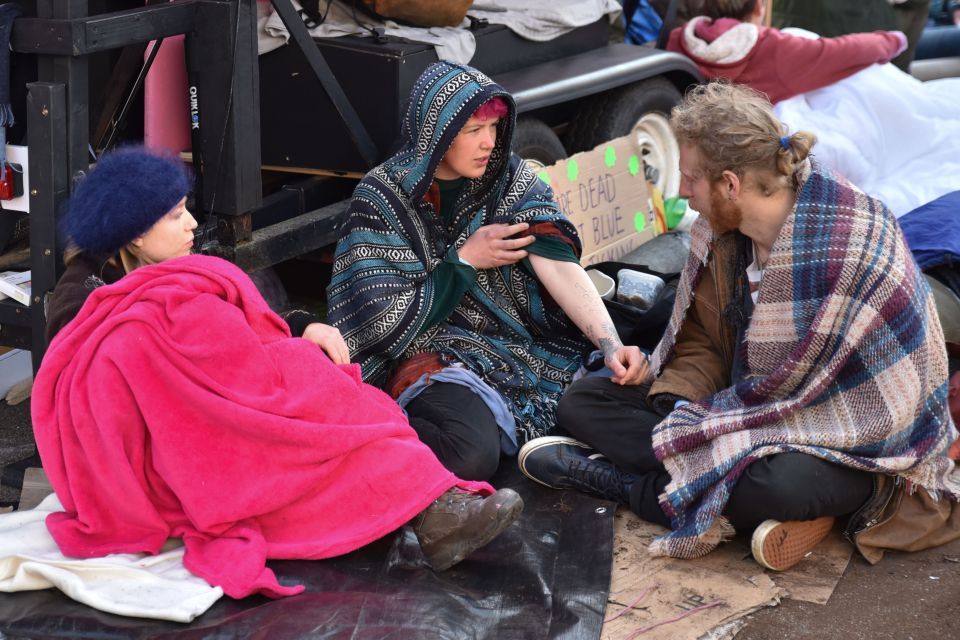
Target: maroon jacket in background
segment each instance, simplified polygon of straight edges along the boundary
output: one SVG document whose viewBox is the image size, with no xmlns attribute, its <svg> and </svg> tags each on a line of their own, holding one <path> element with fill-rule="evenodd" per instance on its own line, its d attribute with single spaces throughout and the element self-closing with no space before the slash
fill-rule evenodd
<svg viewBox="0 0 960 640">
<path fill-rule="evenodd" d="M 787 34 L 773 28 L 754 25 L 727 18 L 712 20 L 700 17 L 694 19 L 693 34 L 707 45 L 736 27 L 759 30 L 753 47 L 745 46 L 742 51 L 734 50 L 727 58 L 736 61 L 720 63 L 694 53 L 683 35 L 687 25 L 676 28 L 671 32 L 667 46 L 668 50 L 681 53 L 692 58 L 707 79 L 721 78 L 749 86 L 766 94 L 773 103 L 826 86 L 849 76 L 872 64 L 888 62 L 901 51 L 905 41 L 901 33 L 884 31 L 846 35 L 833 38 L 810 39 Z"/>
</svg>

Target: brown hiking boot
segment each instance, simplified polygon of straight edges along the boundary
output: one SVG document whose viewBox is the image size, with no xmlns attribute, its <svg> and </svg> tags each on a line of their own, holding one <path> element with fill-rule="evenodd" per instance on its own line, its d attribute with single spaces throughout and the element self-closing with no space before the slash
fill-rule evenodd
<svg viewBox="0 0 960 640">
<path fill-rule="evenodd" d="M 517 493 L 510 489 L 502 489 L 487 498 L 452 487 L 441 495 L 413 520 L 413 527 L 425 554 L 435 571 L 443 571 L 464 559 L 477 549 L 489 543 L 517 519 L 523 508 L 523 501 Z"/>
<path fill-rule="evenodd" d="M 828 535 L 834 523 L 834 517 L 825 516 L 814 520 L 781 522 L 774 520 L 768 520 L 760 524 L 754 532 L 751 541 L 752 555 L 759 564 L 774 571 L 782 571 L 790 568 L 799 562 L 820 542 Z"/>
</svg>

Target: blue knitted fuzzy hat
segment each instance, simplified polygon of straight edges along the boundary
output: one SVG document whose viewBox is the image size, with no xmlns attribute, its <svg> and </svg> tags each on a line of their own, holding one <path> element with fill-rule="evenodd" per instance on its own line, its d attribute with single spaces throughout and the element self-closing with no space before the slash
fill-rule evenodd
<svg viewBox="0 0 960 640">
<path fill-rule="evenodd" d="M 191 191 L 192 184 L 182 162 L 173 157 L 137 146 L 123 148 L 103 155 L 96 166 L 75 190 L 67 206 L 64 222 L 64 232 L 81 251 L 101 254 L 115 253 L 147 231 Z"/>
</svg>

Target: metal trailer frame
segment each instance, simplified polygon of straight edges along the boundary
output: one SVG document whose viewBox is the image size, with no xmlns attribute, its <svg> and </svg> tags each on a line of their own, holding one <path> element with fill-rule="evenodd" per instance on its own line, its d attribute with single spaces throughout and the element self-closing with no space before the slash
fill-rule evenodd
<svg viewBox="0 0 960 640">
<path fill-rule="evenodd" d="M 261 181 L 259 67 L 257 55 L 256 0 L 183 0 L 88 16 L 88 0 L 37 0 L 37 17 L 16 20 L 10 44 L 15 51 L 38 55 L 38 81 L 28 84 L 27 113 L 30 183 L 30 236 L 33 304 L 27 308 L 11 300 L 0 301 L 0 342 L 31 349 L 35 372 L 46 349 L 43 301 L 55 285 L 62 248 L 58 246 L 58 212 L 74 186 L 90 168 L 88 54 L 135 45 L 184 33 L 191 97 L 184 96 L 185 109 L 194 97 L 199 127 L 193 131 L 194 166 L 198 181 L 195 204 L 215 226 L 216 242 L 204 251 L 229 259 L 247 270 L 257 270 L 334 243 L 348 201 L 342 200 L 314 210 L 305 210 L 306 192 L 319 187 L 317 179 L 263 198 Z M 680 87 L 701 79 L 693 62 L 676 54 L 617 43 L 597 50 L 497 75 L 496 79 L 515 96 L 520 114 L 660 75 L 667 77 Z M 371 168 L 377 160 L 377 148 L 290 0 L 270 0 L 332 103 L 362 158 Z M 257 211 L 285 209 L 295 208 L 294 216 L 253 231 L 252 214 Z"/>
<path fill-rule="evenodd" d="M 27 109 L 30 185 L 30 236 L 33 304 L 28 308 L 9 300 L 0 301 L 0 317 L 5 343 L 32 348 L 34 371 L 38 367 L 46 347 L 43 302 L 56 283 L 59 256 L 57 215 L 71 190 L 89 169 L 89 112 L 88 55 L 185 33 L 188 59 L 204 62 L 191 67 L 190 84 L 195 96 L 199 128 L 194 137 L 194 165 L 199 178 L 196 199 L 199 208 L 215 220 L 219 242 L 229 248 L 250 243 L 252 212 L 263 203 L 260 173 L 259 99 L 255 0 L 187 0 L 90 16 L 87 0 L 37 0 L 37 17 L 17 20 L 10 44 L 15 51 L 38 55 L 38 81 L 28 84 Z M 359 149 L 372 164 L 375 151 L 367 133 L 288 0 L 272 0 L 333 101 Z M 269 245 L 278 237 L 293 235 L 293 225 L 286 225 L 286 233 L 270 234 L 261 241 Z M 308 219 L 295 226 L 313 226 Z M 231 257 L 231 250 L 218 252 Z"/>
</svg>

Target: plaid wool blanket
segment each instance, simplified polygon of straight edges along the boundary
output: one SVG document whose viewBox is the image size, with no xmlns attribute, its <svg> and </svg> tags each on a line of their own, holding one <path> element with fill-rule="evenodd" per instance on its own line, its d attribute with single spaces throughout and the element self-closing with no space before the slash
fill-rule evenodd
<svg viewBox="0 0 960 640">
<path fill-rule="evenodd" d="M 855 469 L 899 475 L 936 496 L 960 497 L 960 483 L 945 452 L 956 434 L 947 406 L 947 356 L 933 298 L 892 214 L 881 202 L 868 196 L 811 159 L 798 172 L 798 200 L 772 248 L 742 349 L 743 376 L 731 387 L 674 411 L 653 431 L 653 445 L 671 476 L 660 505 L 672 521 L 672 531 L 651 543 L 652 553 L 684 558 L 697 557 L 709 552 L 732 530 L 721 514 L 742 471 L 761 457 L 788 451 L 807 453 Z M 675 341 L 711 248 L 712 230 L 703 218 L 694 226 L 690 255 L 681 277 L 674 309 L 667 331 L 652 357 L 652 370 L 658 374 L 674 355 Z"/>
</svg>

